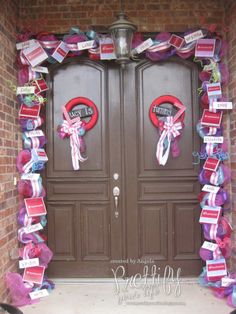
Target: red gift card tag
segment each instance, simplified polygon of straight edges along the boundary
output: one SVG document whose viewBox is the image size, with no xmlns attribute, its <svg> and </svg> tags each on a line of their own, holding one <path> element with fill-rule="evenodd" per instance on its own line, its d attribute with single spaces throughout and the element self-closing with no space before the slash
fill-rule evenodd
<svg viewBox="0 0 236 314">
<path fill-rule="evenodd" d="M 115 49 L 113 41 L 111 37 L 109 36 L 104 36 L 100 38 L 100 59 L 103 60 L 116 59 Z"/>
<path fill-rule="evenodd" d="M 199 221 L 200 223 L 215 224 L 213 225 L 217 224 L 221 213 L 221 207 L 217 206 L 213 207 L 208 206 L 204 206 L 201 212 L 200 218 Z"/>
<path fill-rule="evenodd" d="M 207 260 L 206 263 L 207 277 L 212 280 L 212 279 L 217 278 L 221 278 L 227 275 L 227 269 L 226 262 L 224 258 L 216 260 Z"/>
<path fill-rule="evenodd" d="M 44 162 L 48 161 L 48 158 L 44 149 L 43 148 L 39 148 L 37 149 L 33 149 L 31 150 L 33 158 L 35 162 Z"/>
<path fill-rule="evenodd" d="M 30 198 L 24 199 L 26 209 L 28 217 L 35 217 L 39 216 L 46 215 L 47 212 L 46 209 L 43 198 L 41 197 L 37 197 L 39 198 Z"/>
<path fill-rule="evenodd" d="M 199 39 L 196 44 L 195 51 L 195 57 L 208 57 L 206 58 L 212 57 L 214 56 L 215 46 L 215 39 Z"/>
<path fill-rule="evenodd" d="M 205 126 L 212 126 L 217 127 L 219 128 L 221 123 L 222 117 L 222 111 L 218 112 L 212 112 L 206 109 L 205 109 L 203 113 L 203 115 L 201 119 L 201 124 Z"/>
<path fill-rule="evenodd" d="M 222 96 L 221 85 L 219 82 L 217 83 L 207 84 L 207 91 L 208 97 L 213 97 L 213 96 L 218 98 Z"/>
<path fill-rule="evenodd" d="M 26 282 L 34 283 L 40 285 L 42 284 L 45 270 L 45 267 L 43 266 L 37 266 L 33 267 L 25 268 L 23 276 L 23 281 Z"/>
<path fill-rule="evenodd" d="M 35 94 L 37 94 L 45 91 L 48 90 L 48 87 L 45 80 L 43 79 L 37 79 L 39 80 L 35 80 L 33 83 L 33 86 L 37 87 L 35 89 Z"/>
<path fill-rule="evenodd" d="M 39 115 L 41 107 L 40 105 L 35 105 L 31 107 L 29 107 L 24 104 L 22 104 L 20 108 L 19 115 L 20 119 L 35 118 L 35 119 L 39 117 Z"/>
<path fill-rule="evenodd" d="M 205 162 L 203 166 L 203 169 L 212 171 L 213 172 L 217 171 L 218 167 L 220 163 L 220 160 L 216 159 L 217 158 L 208 157 Z"/>
<path fill-rule="evenodd" d="M 173 46 L 178 49 L 179 48 L 181 48 L 184 42 L 184 39 L 176 35 L 172 34 L 170 40 L 169 39 L 169 44 Z"/>
<path fill-rule="evenodd" d="M 34 45 L 28 48 L 23 50 L 23 54 L 24 54 L 26 58 L 29 62 L 32 67 L 34 67 L 38 65 L 48 58 L 48 56 L 47 54 L 39 43 L 40 42 L 36 42 Z"/>
</svg>

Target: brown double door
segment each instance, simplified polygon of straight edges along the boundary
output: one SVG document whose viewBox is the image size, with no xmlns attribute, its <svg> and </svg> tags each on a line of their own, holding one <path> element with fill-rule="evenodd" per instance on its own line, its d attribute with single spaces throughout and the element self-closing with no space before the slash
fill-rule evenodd
<svg viewBox="0 0 236 314">
<path fill-rule="evenodd" d="M 199 186 L 197 178 L 198 168 L 192 164 L 192 152 L 200 147 L 195 129 L 199 114 L 197 97 L 198 71 L 191 62 L 174 59 L 161 63 L 152 63 L 147 60 L 129 64 L 123 72 L 116 64 L 109 62 L 105 64 L 84 59 L 78 58 L 59 66 L 52 66 L 49 79 L 50 87 L 49 102 L 47 108 L 47 151 L 49 159 L 46 172 L 48 223 L 48 242 L 55 255 L 49 267 L 50 275 L 56 277 L 113 277 L 111 268 L 115 269 L 119 265 L 124 265 L 127 276 L 143 271 L 143 260 L 151 266 L 154 262 L 162 271 L 167 264 L 176 269 L 180 266 L 184 275 L 198 275 L 201 268 L 198 252 L 201 242 L 201 233 L 198 221 L 199 211 L 196 198 L 199 191 Z M 176 159 L 170 157 L 166 167 L 158 166 L 155 156 L 158 133 L 151 123 L 148 115 L 149 107 L 155 98 L 168 93 L 179 98 L 186 106 L 185 128 L 180 142 L 181 156 Z M 56 130 L 62 119 L 61 107 L 71 99 L 80 96 L 87 97 L 95 103 L 99 111 L 99 117 L 97 125 L 85 135 L 87 161 L 82 163 L 80 171 L 73 171 L 72 166 L 69 140 L 62 140 L 58 138 Z M 114 191 L 115 186 L 119 189 L 118 204 L 116 209 Z"/>
</svg>

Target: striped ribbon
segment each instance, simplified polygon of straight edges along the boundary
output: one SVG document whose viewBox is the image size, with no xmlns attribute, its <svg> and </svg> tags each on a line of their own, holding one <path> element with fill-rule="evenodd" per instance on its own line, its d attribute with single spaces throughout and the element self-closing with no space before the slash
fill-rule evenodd
<svg viewBox="0 0 236 314">
<path fill-rule="evenodd" d="M 32 189 L 32 193 L 33 193 L 32 197 L 39 197 L 41 195 L 43 187 L 42 188 L 42 183 L 41 179 L 37 180 L 29 180 L 31 181 Z"/>
<path fill-rule="evenodd" d="M 215 135 L 217 132 L 217 128 L 215 127 L 209 127 L 209 131 L 208 131 L 207 135 Z"/>
<path fill-rule="evenodd" d="M 160 165 L 165 165 L 168 159 L 169 155 L 172 137 L 174 138 L 180 134 L 179 130 L 183 128 L 181 122 L 174 123 L 173 118 L 174 117 L 167 117 L 167 121 L 164 123 L 163 130 L 157 145 L 156 153 L 156 157 Z M 167 147 L 164 153 L 164 142 L 167 142 Z"/>
<path fill-rule="evenodd" d="M 218 182 L 219 177 L 219 173 L 217 172 L 213 172 L 210 177 L 210 183 L 214 185 L 219 185 Z"/>
<path fill-rule="evenodd" d="M 211 224 L 210 229 L 210 239 L 215 240 L 216 240 L 218 227 L 218 224 Z"/>
<path fill-rule="evenodd" d="M 219 247 L 217 247 L 213 252 L 213 259 L 215 260 L 223 258 L 222 257 L 222 253 Z"/>
<path fill-rule="evenodd" d="M 82 121 L 78 121 L 72 125 L 68 125 L 70 124 L 65 120 L 63 120 L 62 127 L 62 131 L 70 136 L 71 155 L 72 159 L 73 169 L 75 170 L 79 170 L 80 168 L 79 162 L 83 162 L 87 160 L 87 158 L 83 158 L 80 152 L 80 142 L 78 134 L 78 129 L 81 127 Z"/>
<path fill-rule="evenodd" d="M 216 193 L 209 193 L 208 198 L 208 202 L 209 206 L 213 206 L 212 207 L 216 206 L 215 202 L 216 200 Z"/>
<path fill-rule="evenodd" d="M 206 146 L 206 152 L 208 156 L 212 156 L 214 152 L 214 143 L 207 143 Z"/>
<path fill-rule="evenodd" d="M 39 41 L 39 42 L 43 48 L 47 49 L 51 49 L 55 48 L 59 45 L 60 41 L 56 40 L 54 41 Z"/>
</svg>

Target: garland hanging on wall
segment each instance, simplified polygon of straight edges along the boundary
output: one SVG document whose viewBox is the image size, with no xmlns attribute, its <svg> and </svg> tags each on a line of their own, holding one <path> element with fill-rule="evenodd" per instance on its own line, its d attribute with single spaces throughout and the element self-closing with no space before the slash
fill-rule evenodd
<svg viewBox="0 0 236 314">
<path fill-rule="evenodd" d="M 47 64 L 58 62 L 62 63 L 65 58 L 86 55 L 93 60 L 106 60 L 115 59 L 114 46 L 111 50 L 112 39 L 107 35 L 100 35 L 91 30 L 85 33 L 73 26 L 68 34 L 61 39 L 54 34 L 40 33 L 35 35 L 29 32 L 19 35 L 17 46 L 18 51 L 19 77 L 19 86 L 17 90 L 17 98 L 20 106 L 19 121 L 22 128 L 24 150 L 18 154 L 17 165 L 21 178 L 18 187 L 20 198 L 20 208 L 18 218 L 20 227 L 18 237 L 23 246 L 19 249 L 20 268 L 24 270 L 22 275 L 15 273 L 7 273 L 7 283 L 14 304 L 19 306 L 32 303 L 36 299 L 47 295 L 54 285 L 43 274 L 52 257 L 52 253 L 45 243 L 46 237 L 40 232 L 46 224 L 46 210 L 44 202 L 45 193 L 39 171 L 43 170 L 47 157 L 43 148 L 46 142 L 45 135 L 40 128 L 45 120 L 42 113 L 42 109 L 46 104 L 45 93 L 48 89 L 44 77 L 48 72 Z M 226 52 L 226 44 L 219 35 L 213 31 L 201 29 L 180 34 L 158 33 L 154 39 L 150 38 L 144 41 L 140 33 L 135 34 L 132 46 L 132 59 L 137 60 L 140 56 L 155 61 L 167 60 L 171 56 L 176 55 L 184 59 L 194 57 L 193 61 L 199 63 L 202 68 L 200 77 L 202 84 L 198 91 L 201 95 L 202 117 L 197 126 L 197 132 L 204 141 L 199 153 L 194 153 L 194 158 L 206 160 L 199 175 L 199 181 L 203 188 L 199 196 L 200 205 L 202 209 L 200 216 L 204 236 L 206 240 L 200 249 L 200 257 L 207 262 L 200 277 L 200 283 L 204 286 L 210 287 L 216 296 L 221 298 L 226 297 L 229 305 L 236 307 L 236 275 L 230 273 L 227 269 L 226 260 L 231 256 L 231 246 L 230 237 L 232 229 L 228 220 L 224 215 L 230 208 L 228 192 L 223 188 L 230 180 L 230 170 L 222 163 L 228 158 L 227 149 L 227 143 L 223 136 L 222 118 L 223 110 L 232 108 L 232 103 L 228 102 L 222 94 L 222 86 L 228 84 L 228 71 L 226 66 L 221 60 Z M 155 118 L 152 113 L 150 117 L 155 126 Z M 59 127 L 59 136 L 63 130 Z M 38 273 L 35 279 L 32 274 Z M 108 44 L 110 49 L 105 49 Z"/>
</svg>

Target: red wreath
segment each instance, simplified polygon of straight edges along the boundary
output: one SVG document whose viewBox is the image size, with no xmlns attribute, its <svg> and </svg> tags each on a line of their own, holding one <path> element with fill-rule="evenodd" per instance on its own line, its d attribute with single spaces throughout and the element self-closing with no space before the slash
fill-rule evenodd
<svg viewBox="0 0 236 314">
<path fill-rule="evenodd" d="M 72 99 L 65 105 L 65 107 L 67 112 L 70 112 L 75 106 L 79 104 L 83 104 L 93 109 L 93 114 L 91 118 L 88 122 L 84 122 L 85 124 L 84 128 L 87 131 L 91 129 L 96 125 L 98 118 L 98 110 L 96 106 L 90 99 L 83 97 L 77 97 Z"/>
<path fill-rule="evenodd" d="M 162 105 L 164 103 L 169 103 L 173 105 L 175 107 L 179 109 L 177 113 L 174 117 L 174 121 L 176 122 L 179 121 L 183 124 L 185 113 L 185 107 L 179 99 L 171 95 L 164 95 L 155 99 L 152 103 L 149 110 L 149 117 L 154 126 L 158 128 L 162 126 L 163 123 L 164 122 L 159 120 L 156 114 L 153 110 L 154 107 Z"/>
</svg>

